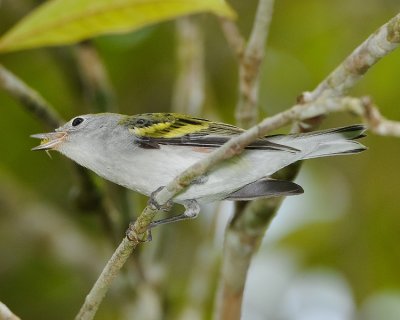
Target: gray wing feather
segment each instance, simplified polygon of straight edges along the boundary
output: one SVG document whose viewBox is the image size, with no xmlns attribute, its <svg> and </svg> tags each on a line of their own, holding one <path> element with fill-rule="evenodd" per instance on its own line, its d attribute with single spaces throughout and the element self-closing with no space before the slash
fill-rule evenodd
<svg viewBox="0 0 400 320">
<path fill-rule="evenodd" d="M 232 193 L 228 195 L 225 199 L 238 201 L 239 200 L 249 200 L 262 197 L 266 197 L 285 196 L 301 194 L 304 192 L 303 188 L 295 183 L 290 181 L 270 179 L 263 179 L 255 182 L 251 183 Z"/>
</svg>

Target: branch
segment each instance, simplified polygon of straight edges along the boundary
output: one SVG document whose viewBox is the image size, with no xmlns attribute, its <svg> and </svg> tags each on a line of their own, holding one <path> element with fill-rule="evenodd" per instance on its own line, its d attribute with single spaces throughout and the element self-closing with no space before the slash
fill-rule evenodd
<svg viewBox="0 0 400 320">
<path fill-rule="evenodd" d="M 229 225 L 229 230 L 225 233 L 224 252 L 221 274 L 221 292 L 222 298 L 220 307 L 218 309 L 220 313 L 218 319 L 240 319 L 243 296 L 247 275 L 251 260 L 254 254 L 258 249 L 262 239 L 272 219 L 275 215 L 283 199 L 282 197 L 269 198 L 268 201 L 260 199 L 249 202 L 238 202 L 237 205 L 242 205 L 245 207 L 236 208 L 236 212 L 240 212 L 240 215 L 235 215 Z"/>
<path fill-rule="evenodd" d="M 314 101 L 322 97 L 326 98 L 342 96 L 359 81 L 366 72 L 378 61 L 399 46 L 400 40 L 400 13 L 382 26 L 348 56 L 325 80 L 321 82 L 313 92 L 303 94 L 303 98 L 305 102 Z"/>
<path fill-rule="evenodd" d="M 378 135 L 400 137 L 400 122 L 389 120 L 382 116 L 378 108 L 369 97 L 355 98 L 349 97 L 330 98 L 319 101 L 319 103 L 310 105 L 310 107 L 303 111 L 301 115 L 302 118 L 311 118 L 323 114 L 327 114 L 335 112 L 349 112 L 362 118 L 367 125 L 370 131 Z"/>
<path fill-rule="evenodd" d="M 113 91 L 108 78 L 107 73 L 101 60 L 96 50 L 90 41 L 85 41 L 76 46 L 76 54 L 75 56 L 79 67 L 78 69 L 85 90 L 84 91 L 87 96 L 87 99 L 93 103 L 97 112 L 111 112 L 116 110 L 114 95 Z"/>
<path fill-rule="evenodd" d="M 391 136 L 400 137 L 400 121 L 395 121 L 389 120 L 382 116 L 377 106 L 368 98 L 368 97 L 360 100 L 364 113 L 359 115 L 365 118 L 365 120 L 368 124 L 369 129 L 376 134 L 384 136 Z"/>
<path fill-rule="evenodd" d="M 46 126 L 54 129 L 60 126 L 62 120 L 53 107 L 37 92 L 1 65 L 0 66 L 0 86 L 13 97 L 20 101 L 27 111 L 31 113 Z"/>
<path fill-rule="evenodd" d="M 236 116 L 237 122 L 240 127 L 247 128 L 253 125 L 257 122 L 258 114 L 258 103 L 259 81 L 259 77 L 261 69 L 261 65 L 264 58 L 264 49 L 267 39 L 268 32 L 273 10 L 274 0 L 259 0 L 257 11 L 253 27 L 248 44 L 245 49 L 243 58 L 239 65 L 239 99 L 236 108 Z"/>
<path fill-rule="evenodd" d="M 265 120 L 259 124 L 263 127 L 268 123 L 271 131 L 295 121 L 303 121 L 312 118 L 319 117 L 336 109 L 329 106 L 335 98 L 340 98 L 351 88 L 355 86 L 365 73 L 376 63 L 382 58 L 390 53 L 400 45 L 400 14 L 398 14 L 387 23 L 382 26 L 348 56 L 340 65 L 311 92 L 305 92 L 298 98 L 299 102 L 290 108 Z"/>
<path fill-rule="evenodd" d="M 284 197 L 274 197 L 272 198 L 262 198 L 249 202 L 237 202 L 235 214 L 230 222 L 225 235 L 224 249 L 224 253 L 222 261 L 222 277 L 220 287 L 220 293 L 222 298 L 219 310 L 220 314 L 220 319 L 240 319 L 243 296 L 248 271 L 253 256 L 258 250 L 265 233 L 284 199 Z M 301 162 L 297 162 L 279 171 L 273 178 L 285 180 L 294 180 L 301 166 Z"/>
<path fill-rule="evenodd" d="M 259 76 L 264 55 L 264 49 L 268 34 L 269 26 L 271 22 L 274 0 L 260 0 L 257 9 L 255 19 L 247 46 L 235 23 L 221 18 L 221 27 L 230 45 L 233 49 L 238 57 L 239 63 L 239 97 L 236 109 L 236 116 L 237 124 L 243 128 L 248 128 L 257 122 L 258 112 L 258 102 Z"/>
<path fill-rule="evenodd" d="M 222 280 L 220 284 L 220 305 L 217 310 L 221 319 L 240 319 L 243 293 L 248 268 L 253 255 L 256 251 L 268 224 L 269 218 L 278 208 L 281 201 L 270 206 L 271 202 L 262 201 L 239 202 L 235 209 L 232 219 L 226 231 L 222 264 Z M 228 41 L 238 56 L 239 66 L 239 97 L 236 107 L 236 122 L 240 127 L 247 128 L 256 123 L 258 116 L 258 103 L 259 77 L 261 70 L 261 65 L 264 58 L 264 49 L 267 39 L 269 27 L 272 17 L 274 0 L 259 0 L 254 22 L 247 46 L 244 45 L 244 40 L 234 22 L 222 21 L 221 25 Z M 267 212 L 266 220 L 260 222 L 261 233 L 254 237 L 247 237 L 248 231 L 254 236 L 254 230 L 249 230 L 247 224 L 241 221 L 248 218 L 252 219 L 256 216 L 258 212 Z M 250 209 L 257 204 L 257 210 Z"/>
<path fill-rule="evenodd" d="M 233 51 L 234 51 L 239 61 L 242 59 L 244 53 L 245 45 L 245 40 L 243 36 L 241 34 L 236 24 L 231 20 L 224 18 L 220 17 L 220 24 L 228 43 Z"/>
</svg>

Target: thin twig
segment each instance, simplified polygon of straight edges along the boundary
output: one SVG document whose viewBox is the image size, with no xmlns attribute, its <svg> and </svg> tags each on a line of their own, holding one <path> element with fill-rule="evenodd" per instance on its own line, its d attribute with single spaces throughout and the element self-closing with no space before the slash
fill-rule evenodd
<svg viewBox="0 0 400 320">
<path fill-rule="evenodd" d="M 363 107 L 364 113 L 360 114 L 365 120 L 368 124 L 370 130 L 378 135 L 387 136 L 391 136 L 400 137 L 400 121 L 389 120 L 382 116 L 377 106 L 367 97 L 360 99 Z"/>
<path fill-rule="evenodd" d="M 315 101 L 320 98 L 335 97 L 342 96 L 359 81 L 364 74 L 377 62 L 383 57 L 398 47 L 400 42 L 400 14 L 398 14 L 388 22 L 382 26 L 348 56 L 325 80 L 321 82 L 313 92 L 305 93 L 302 98 L 304 102 Z"/>
<path fill-rule="evenodd" d="M 76 46 L 76 58 L 79 68 L 78 68 L 82 83 L 85 89 L 84 92 L 86 95 L 88 100 L 94 105 L 97 112 L 111 112 L 116 111 L 115 98 L 107 73 L 96 49 L 95 49 L 90 41 L 85 41 Z"/>
<path fill-rule="evenodd" d="M 245 44 L 245 40 L 237 26 L 237 24 L 231 20 L 224 18 L 220 17 L 220 24 L 225 36 L 231 48 L 235 53 L 239 61 L 242 59 L 244 52 Z"/>
<path fill-rule="evenodd" d="M 59 127 L 62 122 L 62 120 L 53 107 L 36 91 L 30 87 L 0 64 L 0 87 L 4 89 L 8 93 L 15 98 L 20 101 L 27 111 L 31 113 L 41 121 L 46 127 L 55 128 Z"/>
<path fill-rule="evenodd" d="M 215 150 L 207 157 L 196 163 L 181 173 L 155 196 L 153 200 L 162 205 L 166 203 L 178 193 L 190 185 L 191 181 L 208 171 L 211 167 L 224 160 L 239 154 L 251 142 L 273 130 L 283 126 L 290 122 L 302 119 L 302 113 L 313 106 L 310 98 L 306 103 L 297 104 L 289 109 L 269 118 L 264 119 L 263 121 L 236 137 L 231 139 L 221 147 Z M 94 316 L 112 281 L 116 276 L 119 270 L 123 265 L 132 251 L 138 244 L 139 242 L 147 239 L 147 230 L 149 225 L 154 218 L 157 212 L 156 208 L 149 204 L 143 211 L 136 222 L 131 226 L 127 232 L 127 237 L 122 242 L 101 274 L 89 294 L 76 319 L 92 319 Z M 377 41 L 370 38 L 371 43 L 381 43 L 387 41 L 394 41 L 395 46 L 390 45 L 386 46 L 386 54 L 391 52 L 398 45 L 400 34 L 400 16 L 396 16 L 387 24 L 372 36 L 382 37 L 381 29 L 386 28 L 391 31 L 385 34 L 396 35 Z M 347 88 L 354 86 L 359 78 L 353 77 L 347 83 Z M 318 97 L 322 96 L 325 91 L 321 90 L 319 94 L 315 94 L 311 93 L 312 96 Z M 376 61 L 383 57 L 385 54 L 381 53 L 380 57 L 376 57 Z"/>
<path fill-rule="evenodd" d="M 329 98 L 324 100 L 320 100 L 319 103 L 313 104 L 302 113 L 302 118 L 317 116 L 322 114 L 326 115 L 335 112 L 349 112 L 360 117 L 367 125 L 370 131 L 378 135 L 400 137 L 400 121 L 389 120 L 382 116 L 378 107 L 373 102 L 369 96 L 359 98 L 349 97 Z"/>
</svg>

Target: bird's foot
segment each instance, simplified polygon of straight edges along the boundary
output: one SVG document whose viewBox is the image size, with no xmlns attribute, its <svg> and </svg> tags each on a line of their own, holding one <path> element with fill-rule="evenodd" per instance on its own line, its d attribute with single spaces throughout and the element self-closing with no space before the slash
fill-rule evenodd
<svg viewBox="0 0 400 320">
<path fill-rule="evenodd" d="M 179 215 L 160 220 L 154 221 L 150 224 L 149 229 L 153 228 L 160 225 L 165 224 L 171 223 L 175 222 L 189 219 L 193 219 L 197 217 L 200 211 L 200 206 L 196 200 L 186 200 L 184 203 L 185 211 L 184 213 Z"/>
</svg>

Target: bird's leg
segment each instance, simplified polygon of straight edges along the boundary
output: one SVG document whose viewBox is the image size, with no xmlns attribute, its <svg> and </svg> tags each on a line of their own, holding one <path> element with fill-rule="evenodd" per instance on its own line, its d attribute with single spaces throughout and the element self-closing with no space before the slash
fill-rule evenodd
<svg viewBox="0 0 400 320">
<path fill-rule="evenodd" d="M 161 185 L 158 189 L 151 193 L 150 197 L 148 201 L 148 205 L 152 210 L 163 211 L 170 211 L 174 203 L 170 200 L 164 204 L 162 205 L 159 204 L 156 199 L 157 194 L 165 187 Z M 129 224 L 128 230 L 126 232 L 126 236 L 130 241 L 147 242 L 151 241 L 152 240 L 152 236 L 151 231 L 152 225 L 151 225 L 147 228 L 145 237 L 142 239 L 136 238 L 138 237 L 132 237 L 131 235 L 133 231 L 135 235 L 136 234 L 137 234 L 135 226 L 135 221 L 134 221 Z"/>
<path fill-rule="evenodd" d="M 184 202 L 185 212 L 182 214 L 164 219 L 160 220 L 153 221 L 150 225 L 148 229 L 153 228 L 159 225 L 175 222 L 189 219 L 193 219 L 197 217 L 200 211 L 200 207 L 197 201 L 195 200 L 188 200 Z"/>
</svg>

